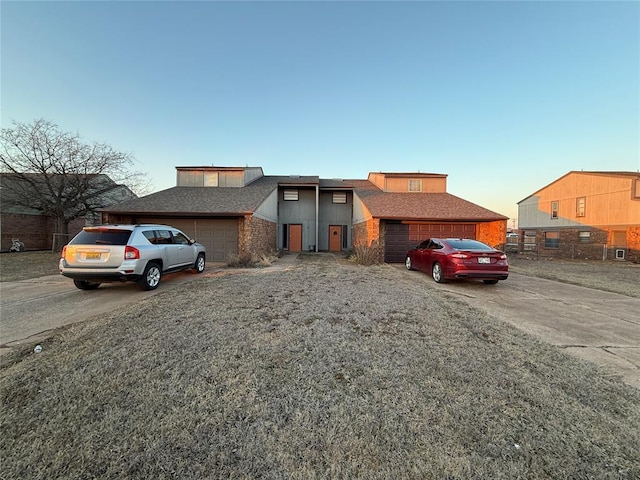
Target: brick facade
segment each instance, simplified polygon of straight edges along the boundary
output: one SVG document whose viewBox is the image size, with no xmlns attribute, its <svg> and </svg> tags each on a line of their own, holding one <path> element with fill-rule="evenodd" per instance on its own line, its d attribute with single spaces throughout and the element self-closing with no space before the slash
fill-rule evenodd
<svg viewBox="0 0 640 480">
<path fill-rule="evenodd" d="M 505 242 L 507 231 L 507 223 L 505 219 L 492 222 L 478 223 L 476 227 L 476 239 L 479 241 L 496 248 L 503 248 Z"/>
<path fill-rule="evenodd" d="M 244 252 L 259 255 L 265 253 L 272 253 L 277 251 L 277 224 L 252 215 L 248 215 L 238 220 L 238 251 L 241 255 Z"/>
<path fill-rule="evenodd" d="M 601 229 L 570 228 L 558 229 L 541 229 L 535 231 L 535 243 L 534 248 L 528 248 L 523 239 L 524 232 L 520 233 L 520 252 L 536 251 L 539 256 L 543 257 L 573 259 L 614 259 L 616 250 L 621 249 L 625 250 L 625 259 L 636 262 L 640 262 L 640 227 L 628 227 L 626 230 L 625 243 L 619 244 L 614 240 L 614 230 L 609 228 Z M 559 235 L 557 246 L 545 245 L 545 232 L 555 232 Z M 590 232 L 587 240 L 581 239 L 580 232 Z M 616 228 L 615 233 L 621 230 Z M 527 230 L 528 233 L 534 230 Z"/>
<path fill-rule="evenodd" d="M 11 246 L 13 238 L 17 238 L 24 243 L 27 250 L 49 250 L 53 248 L 53 241 L 55 229 L 55 222 L 53 218 L 37 215 L 15 214 L 3 213 L 1 217 L 1 251 L 8 251 Z M 79 218 L 69 223 L 69 236 L 61 236 L 57 238 L 57 249 L 65 244 L 82 229 L 85 224 L 84 218 Z"/>
</svg>

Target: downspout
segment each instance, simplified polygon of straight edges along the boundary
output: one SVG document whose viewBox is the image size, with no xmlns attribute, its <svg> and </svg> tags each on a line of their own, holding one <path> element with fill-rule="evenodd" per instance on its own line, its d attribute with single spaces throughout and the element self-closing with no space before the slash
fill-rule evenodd
<svg viewBox="0 0 640 480">
<path fill-rule="evenodd" d="M 316 190 L 315 219 L 315 252 L 318 252 L 319 229 L 319 184 L 317 184 L 316 186 Z"/>
</svg>

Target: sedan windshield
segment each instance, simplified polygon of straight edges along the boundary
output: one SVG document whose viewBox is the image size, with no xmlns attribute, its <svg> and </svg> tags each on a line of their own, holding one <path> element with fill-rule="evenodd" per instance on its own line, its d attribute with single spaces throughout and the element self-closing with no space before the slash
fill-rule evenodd
<svg viewBox="0 0 640 480">
<path fill-rule="evenodd" d="M 480 242 L 475 240 L 455 239 L 451 239 L 446 242 L 453 248 L 459 250 L 464 250 L 487 251 L 492 251 L 492 248 Z"/>
</svg>

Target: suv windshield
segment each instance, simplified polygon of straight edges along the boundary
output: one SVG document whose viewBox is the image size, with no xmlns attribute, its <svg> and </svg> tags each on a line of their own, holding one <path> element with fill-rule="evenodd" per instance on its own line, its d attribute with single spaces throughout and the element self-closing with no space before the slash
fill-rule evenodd
<svg viewBox="0 0 640 480">
<path fill-rule="evenodd" d="M 132 232 L 128 230 L 83 230 L 68 244 L 73 245 L 88 245 L 92 244 L 115 245 L 126 245 Z"/>
</svg>

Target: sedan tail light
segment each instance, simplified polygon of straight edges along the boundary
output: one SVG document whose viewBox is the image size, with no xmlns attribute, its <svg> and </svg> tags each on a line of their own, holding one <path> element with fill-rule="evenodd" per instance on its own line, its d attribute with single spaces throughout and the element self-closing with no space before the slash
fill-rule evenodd
<svg viewBox="0 0 640 480">
<path fill-rule="evenodd" d="M 65 245 L 62 250 L 61 254 L 61 258 L 65 258 L 65 257 L 67 246 Z"/>
<path fill-rule="evenodd" d="M 126 246 L 125 248 L 124 257 L 126 260 L 139 259 L 140 257 L 140 253 L 138 249 L 130 246 Z"/>
<path fill-rule="evenodd" d="M 469 258 L 471 257 L 467 254 L 461 253 L 454 253 L 456 254 L 451 254 L 450 257 L 455 258 L 464 259 Z"/>
</svg>

